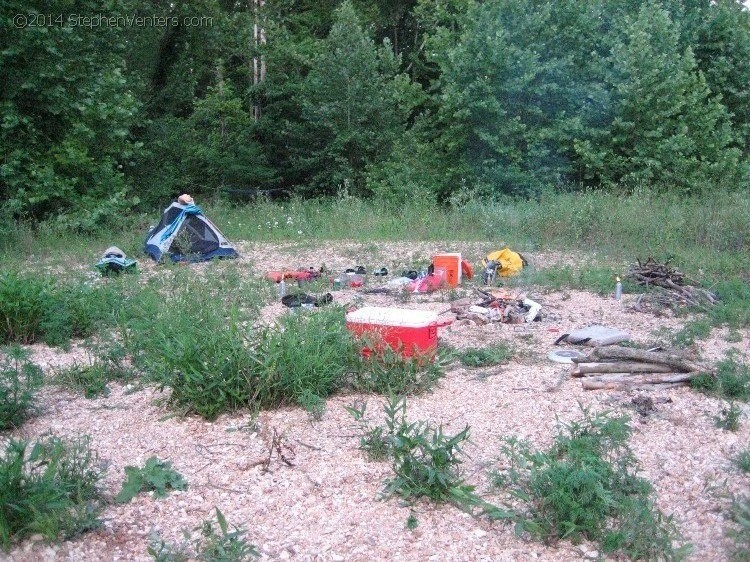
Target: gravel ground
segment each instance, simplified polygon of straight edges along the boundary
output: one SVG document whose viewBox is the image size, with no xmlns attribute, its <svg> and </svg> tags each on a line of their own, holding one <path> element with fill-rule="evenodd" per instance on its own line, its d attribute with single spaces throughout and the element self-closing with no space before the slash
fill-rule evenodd
<svg viewBox="0 0 750 562">
<path fill-rule="evenodd" d="M 146 551 L 151 533 L 158 532 L 166 541 L 179 542 L 185 529 L 193 529 L 218 506 L 230 523 L 248 529 L 247 536 L 266 560 L 488 560 L 572 560 L 596 557 L 594 545 L 566 543 L 548 546 L 516 538 L 510 525 L 471 517 L 453 507 L 418 503 L 413 509 L 420 523 L 414 531 L 405 527 L 410 510 L 394 499 L 379 499 L 384 480 L 392 474 L 388 463 L 369 462 L 358 446 L 358 432 L 344 406 L 367 399 L 369 419 L 380 422 L 382 396 L 351 394 L 329 398 L 323 418 L 315 421 L 299 407 L 263 412 L 254 420 L 248 411 L 225 415 L 211 424 L 196 417 L 171 417 L 160 401 L 165 396 L 151 389 L 137 390 L 112 384 L 109 396 L 90 400 L 50 386 L 40 393 L 41 413 L 11 435 L 33 439 L 50 431 L 62 436 L 89 435 L 101 461 L 108 466 L 104 491 L 111 498 L 120 490 L 126 465 L 141 465 L 152 455 L 168 460 L 188 480 L 189 488 L 159 500 L 142 493 L 129 504 L 106 507 L 101 528 L 65 543 L 49 544 L 31 537 L 0 557 L 11 560 L 150 560 Z M 569 368 L 546 360 L 559 334 L 592 324 L 606 324 L 629 331 L 634 342 L 652 345 L 683 325 L 685 319 L 629 311 L 634 297 L 625 294 L 622 301 L 581 291 L 551 292 L 528 286 L 528 295 L 543 306 L 545 321 L 528 324 L 476 326 L 463 320 L 440 330 L 440 342 L 458 348 L 491 346 L 504 341 L 515 348 L 515 359 L 499 367 L 469 369 L 453 364 L 433 392 L 408 398 L 408 418 L 441 423 L 449 434 L 471 426 L 471 442 L 463 468 L 466 480 L 491 499 L 488 472 L 498 464 L 502 436 L 516 435 L 541 448 L 551 443 L 557 418 L 564 421 L 579 417 L 581 404 L 594 410 L 624 411 L 633 416 L 632 446 L 646 478 L 656 486 L 659 508 L 675 517 L 687 541 L 694 545 L 690 560 L 727 560 L 727 493 L 747 492 L 750 479 L 732 467 L 731 457 L 750 445 L 750 432 L 726 432 L 716 428 L 712 419 L 723 403 L 683 388 L 651 391 L 657 411 L 643 418 L 630 407 L 636 393 L 582 390 L 578 381 L 568 376 Z M 361 264 L 371 269 L 385 265 L 393 272 L 425 262 L 434 251 L 458 248 L 475 263 L 488 248 L 480 244 L 418 244 L 260 245 L 240 244 L 241 260 L 195 267 L 238 267 L 248 275 L 261 275 L 269 269 L 326 265 L 335 271 Z M 386 295 L 368 295 L 351 290 L 334 293 L 336 301 L 432 310 L 449 317 L 450 300 L 446 294 L 420 295 L 403 304 Z M 728 343 L 726 330 L 718 330 L 692 350 L 707 362 L 722 358 L 729 347 L 750 354 L 750 334 L 744 329 L 741 342 Z M 86 349 L 76 344 L 68 352 L 31 345 L 33 360 L 47 370 L 86 360 Z M 293 467 L 274 456 L 267 471 L 262 470 L 274 432 L 281 435 Z M 576 264 L 563 254 L 539 253 L 527 256 L 536 267 Z M 269 320 L 288 312 L 279 304 L 271 304 L 262 312 Z M 160 275 L 158 268 L 142 259 L 138 264 L 143 276 Z"/>
</svg>

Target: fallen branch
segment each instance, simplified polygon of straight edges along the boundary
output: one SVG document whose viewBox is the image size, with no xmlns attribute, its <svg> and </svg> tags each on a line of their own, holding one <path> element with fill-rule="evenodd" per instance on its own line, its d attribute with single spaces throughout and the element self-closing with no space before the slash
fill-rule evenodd
<svg viewBox="0 0 750 562">
<path fill-rule="evenodd" d="M 654 363 L 628 362 L 589 362 L 585 363 L 578 363 L 571 373 L 572 377 L 584 377 L 599 373 L 669 373 L 674 372 L 674 368 L 669 365 Z"/>
<path fill-rule="evenodd" d="M 661 364 L 673 367 L 675 371 L 690 372 L 703 370 L 700 366 L 686 359 L 682 356 L 678 354 L 662 352 L 654 352 L 638 349 L 615 346 L 598 347 L 588 355 L 585 362 L 604 360 L 622 360 Z M 578 365 L 584 363 L 579 360 Z"/>
<path fill-rule="evenodd" d="M 587 378 L 582 386 L 584 390 L 607 390 L 630 391 L 649 391 L 667 389 L 686 386 L 690 383 L 688 382 L 663 383 L 657 384 L 630 384 L 611 382 L 589 381 Z"/>
<path fill-rule="evenodd" d="M 592 383 L 622 383 L 631 385 L 689 382 L 697 373 L 667 373 L 645 374 L 638 374 L 634 375 L 626 373 L 611 373 L 597 376 L 588 377 L 581 381 L 585 389 L 586 385 Z"/>
</svg>

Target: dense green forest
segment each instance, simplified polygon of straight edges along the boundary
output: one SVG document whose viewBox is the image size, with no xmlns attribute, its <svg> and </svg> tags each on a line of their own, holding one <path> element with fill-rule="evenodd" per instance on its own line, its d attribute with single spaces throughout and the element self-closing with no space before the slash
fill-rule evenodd
<svg viewBox="0 0 750 562">
<path fill-rule="evenodd" d="M 182 191 L 204 198 L 231 198 L 253 190 L 302 197 L 338 195 L 379 198 L 394 205 L 414 198 L 447 203 L 466 197 L 538 196 L 553 190 L 605 190 L 627 193 L 642 187 L 687 195 L 748 188 L 750 173 L 750 11 L 737 0 L 345 0 L 106 0 L 4 0 L 0 23 L 0 150 L 0 214 L 17 219 L 54 220 L 61 228 L 90 230 L 131 209 L 159 207 Z"/>
</svg>

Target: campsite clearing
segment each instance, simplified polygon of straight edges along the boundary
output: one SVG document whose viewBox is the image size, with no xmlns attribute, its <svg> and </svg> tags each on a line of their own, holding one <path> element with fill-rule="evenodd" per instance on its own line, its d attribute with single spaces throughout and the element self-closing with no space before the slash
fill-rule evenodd
<svg viewBox="0 0 750 562">
<path fill-rule="evenodd" d="M 209 422 L 193 415 L 183 417 L 163 403 L 169 392 L 140 386 L 137 380 L 124 385 L 110 382 L 108 395 L 92 399 L 55 386 L 44 386 L 38 397 L 39 413 L 10 435 L 32 440 L 49 432 L 70 437 L 87 434 L 106 469 L 105 496 L 112 498 L 121 490 L 126 466 L 141 466 L 152 456 L 167 460 L 188 481 L 188 488 L 158 500 L 141 493 L 129 503 L 107 505 L 101 527 L 68 541 L 50 544 L 33 537 L 13 546 L 5 556 L 11 560 L 150 560 L 147 549 L 154 534 L 176 545 L 218 507 L 232 525 L 242 526 L 264 560 L 569 560 L 595 557 L 596 545 L 563 541 L 548 545 L 515 536 L 512 524 L 469 515 L 450 505 L 434 505 L 422 500 L 407 508 L 396 499 L 381 500 L 385 480 L 393 475 L 390 462 L 370 462 L 359 446 L 359 433 L 346 406 L 367 401 L 367 419 L 382 424 L 384 396 L 350 392 L 329 397 L 319 418 L 293 405 L 254 414 L 242 409 Z M 523 252 L 530 262 L 529 275 L 502 281 L 542 305 L 544 321 L 516 324 L 456 322 L 440 331 L 439 346 L 458 350 L 501 347 L 513 349 L 511 359 L 496 366 L 468 368 L 452 360 L 432 392 L 407 397 L 409 419 L 439 423 L 451 435 L 468 425 L 471 431 L 461 474 L 488 502 L 499 498 L 491 485 L 491 471 L 502 468 L 500 439 L 511 436 L 527 439 L 537 448 L 550 446 L 557 423 L 577 419 L 582 407 L 629 414 L 634 432 L 630 442 L 645 477 L 655 486 L 658 508 L 673 516 L 692 551 L 691 560 L 728 560 L 732 549 L 725 532 L 729 527 L 729 495 L 746 492 L 749 476 L 733 467 L 732 458 L 750 447 L 750 432 L 719 430 L 712 419 L 726 402 L 683 387 L 648 392 L 654 406 L 645 416 L 636 409 L 642 393 L 582 390 L 578 380 L 569 378 L 570 367 L 546 359 L 559 335 L 594 323 L 615 326 L 630 333 L 634 346 L 669 345 L 692 316 L 677 317 L 665 310 L 660 316 L 630 309 L 637 296 L 626 293 L 619 302 L 609 294 L 531 284 L 534 272 L 566 267 L 580 270 L 595 262 L 594 256 Z M 208 280 L 233 276 L 261 279 L 267 270 L 326 265 L 334 273 L 363 263 L 370 272 L 384 265 L 391 273 L 422 267 L 434 252 L 458 250 L 474 264 L 493 248 L 481 243 L 338 243 L 334 246 L 324 243 L 236 244 L 240 259 L 190 265 L 190 274 Z M 345 305 L 396 306 L 445 314 L 456 298 L 476 296 L 471 282 L 459 288 L 396 300 L 389 294 L 368 294 L 353 288 L 332 292 L 335 303 Z M 720 361 L 730 349 L 750 355 L 750 330 L 713 329 L 705 339 L 697 339 L 690 348 L 706 362 Z M 90 342 L 76 341 L 68 351 L 39 344 L 30 345 L 33 360 L 50 377 L 55 370 L 91 360 Z M 270 281 L 261 282 L 266 291 L 258 320 L 270 326 L 282 315 L 297 314 L 278 303 Z M 143 284 L 170 274 L 175 266 L 156 265 L 139 258 L 139 278 Z M 370 275 L 366 287 L 376 287 L 382 280 Z M 414 530 L 406 527 L 410 514 L 419 522 Z M 328 290 L 325 279 L 310 289 Z M 623 271 L 628 264 L 610 264 L 614 271 Z M 743 403 L 743 425 L 750 412 Z M 94 279 L 91 283 L 110 283 L 110 279 Z"/>
</svg>

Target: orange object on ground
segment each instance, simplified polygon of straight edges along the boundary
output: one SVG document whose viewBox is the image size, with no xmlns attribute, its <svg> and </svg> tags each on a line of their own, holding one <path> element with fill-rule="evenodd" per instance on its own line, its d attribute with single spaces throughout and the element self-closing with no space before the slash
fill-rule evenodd
<svg viewBox="0 0 750 562">
<path fill-rule="evenodd" d="M 466 260 L 461 260 L 461 267 L 462 273 L 467 279 L 471 280 L 473 277 L 473 269 L 470 263 Z"/>
<path fill-rule="evenodd" d="M 433 264 L 435 271 L 441 270 L 445 271 L 445 278 L 448 285 L 452 287 L 458 286 L 461 282 L 462 274 L 462 262 L 460 253 L 446 253 L 433 256 Z"/>
<path fill-rule="evenodd" d="M 312 275 L 309 271 L 270 271 L 266 273 L 266 278 L 278 283 L 283 279 L 287 280 L 291 279 L 296 280 L 307 280 L 311 279 Z"/>
</svg>

